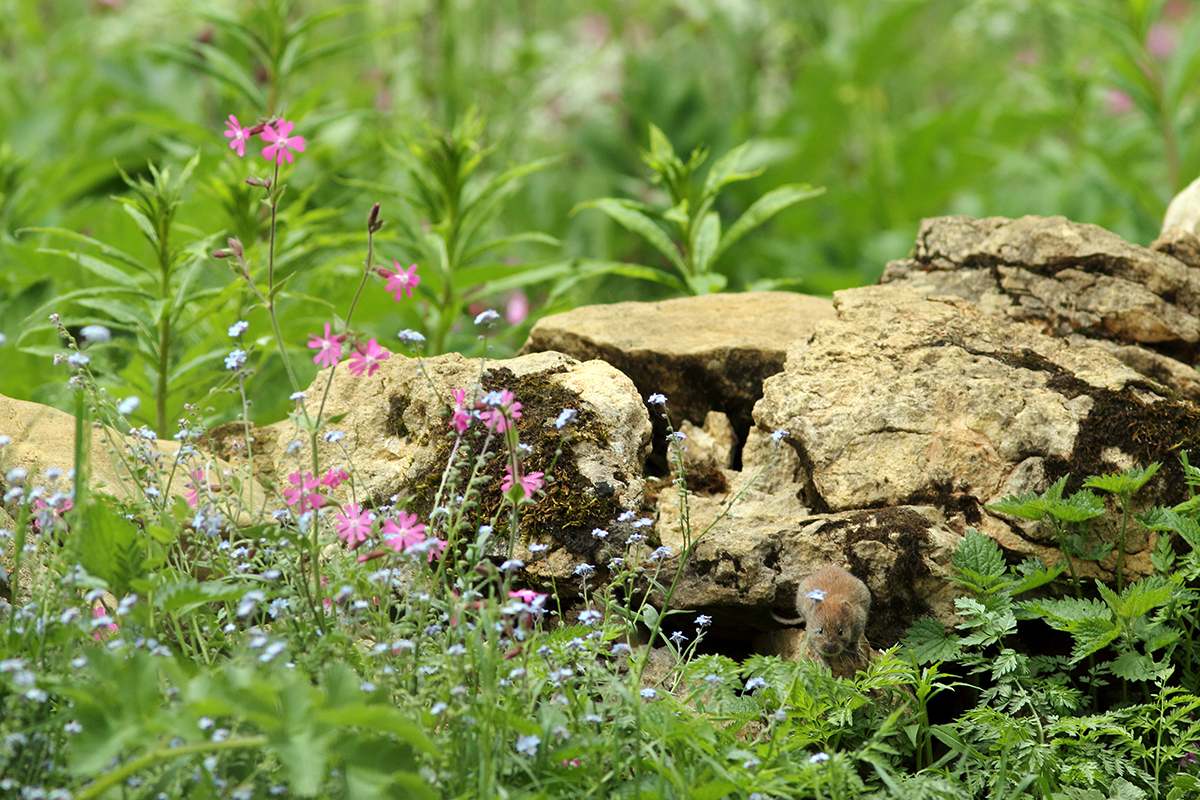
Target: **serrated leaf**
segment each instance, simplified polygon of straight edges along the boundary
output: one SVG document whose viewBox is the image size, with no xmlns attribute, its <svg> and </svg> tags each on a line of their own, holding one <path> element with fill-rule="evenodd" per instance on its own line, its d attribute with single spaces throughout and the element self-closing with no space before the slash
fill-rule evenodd
<svg viewBox="0 0 1200 800">
<path fill-rule="evenodd" d="M 1143 487 L 1157 472 L 1161 465 L 1158 461 L 1143 468 L 1130 468 L 1118 473 L 1114 473 L 1101 476 L 1093 476 L 1083 482 L 1085 487 L 1098 489 L 1127 497 L 1131 496 Z"/>
<path fill-rule="evenodd" d="M 991 539 L 974 528 L 970 528 L 953 554 L 951 561 L 956 573 L 955 580 L 982 594 L 990 592 L 1008 583 L 1005 577 L 1007 571 L 1003 556 L 998 545 Z"/>
<path fill-rule="evenodd" d="M 924 618 L 916 622 L 908 629 L 903 642 L 905 647 L 912 653 L 918 664 L 923 664 L 952 660 L 958 657 L 960 650 L 958 637 L 948 634 L 943 624 L 935 618 Z"/>
<path fill-rule="evenodd" d="M 1048 569 L 1038 558 L 1030 558 L 1021 563 L 1016 570 L 1020 577 L 1017 583 L 1012 587 L 1011 593 L 1015 596 L 1050 583 L 1067 570 L 1065 561 L 1060 561 Z"/>
<path fill-rule="evenodd" d="M 1110 667 L 1112 674 L 1125 680 L 1138 682 L 1150 680 L 1156 677 L 1160 669 L 1152 657 L 1132 651 L 1122 652 L 1112 663 Z"/>
<path fill-rule="evenodd" d="M 1046 503 L 1042 496 L 1032 493 L 1026 493 L 1005 497 L 998 502 L 985 506 L 988 510 L 1020 518 L 1032 520 L 1042 520 L 1047 512 Z"/>
<path fill-rule="evenodd" d="M 1092 492 L 1085 490 L 1080 490 L 1066 499 L 1051 500 L 1046 502 L 1046 511 L 1063 522 L 1076 523 L 1087 521 L 1104 513 L 1104 500 Z"/>
<path fill-rule="evenodd" d="M 1160 576 L 1152 576 L 1133 583 L 1125 588 L 1114 610 L 1118 617 L 1131 622 L 1168 601 L 1175 590 L 1173 584 Z"/>
<path fill-rule="evenodd" d="M 1013 650 L 1005 648 L 996 656 L 992 663 L 992 676 L 994 680 L 1000 680 L 1005 676 L 1016 672 L 1022 670 L 1027 658 Z"/>
<path fill-rule="evenodd" d="M 767 221 L 777 213 L 795 203 L 821 195 L 826 190 L 822 187 L 815 189 L 807 184 L 796 184 L 782 186 L 765 194 L 752 204 L 721 238 L 713 257 L 714 263 L 731 246 L 747 234 Z"/>
<path fill-rule="evenodd" d="M 1172 531 L 1179 534 L 1193 550 L 1200 550 L 1200 523 L 1194 518 L 1179 512 L 1178 507 L 1169 509 L 1162 507 L 1156 506 L 1139 515 L 1135 516 L 1135 520 L 1148 529 L 1162 531 Z"/>
</svg>

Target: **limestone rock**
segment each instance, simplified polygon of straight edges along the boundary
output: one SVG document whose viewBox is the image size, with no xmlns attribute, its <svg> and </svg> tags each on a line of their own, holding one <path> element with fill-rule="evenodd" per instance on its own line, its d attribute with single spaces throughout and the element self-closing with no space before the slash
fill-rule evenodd
<svg viewBox="0 0 1200 800">
<path fill-rule="evenodd" d="M 473 360 L 454 354 L 419 360 L 393 354 L 372 377 L 356 377 L 344 369 L 336 370 L 325 407 L 325 418 L 342 418 L 323 429 L 344 431 L 341 441 L 318 440 L 320 462 L 327 466 L 342 464 L 358 481 L 359 502 L 386 503 L 399 492 L 412 496 L 411 510 L 427 515 L 435 505 L 449 503 L 449 496 L 439 496 L 439 485 L 455 444 L 448 421 L 453 389 L 464 389 L 469 399 L 507 388 L 524 407 L 516 426 L 521 442 L 533 448 L 525 461 L 527 472 L 542 471 L 553 476 L 546 495 L 527 516 L 527 532 L 540 541 L 552 536 L 573 552 L 585 552 L 594 546 L 589 531 L 615 517 L 625 508 L 641 508 L 644 486 L 642 466 L 649 443 L 650 427 L 646 408 L 629 379 L 600 360 L 582 363 L 560 353 L 545 352 L 502 361 Z M 278 476 L 311 469 L 312 457 L 307 437 L 298 437 L 290 422 L 280 422 L 266 438 L 275 443 L 270 456 Z M 507 462 L 495 457 L 483 471 L 494 479 L 482 498 L 485 513 L 499 504 L 498 486 Z M 553 470 L 549 469 L 564 434 L 554 423 L 564 408 L 576 409 L 579 418 L 567 430 L 570 436 Z M 322 370 L 307 391 L 310 413 L 315 413 L 330 373 Z M 477 420 L 468 434 L 470 443 L 480 444 L 487 432 Z M 301 442 L 291 456 L 286 451 L 293 440 Z M 346 501 L 346 485 L 337 490 Z"/>
<path fill-rule="evenodd" d="M 665 394 L 676 426 L 685 419 L 701 426 L 710 410 L 724 412 L 742 438 L 751 426 L 750 410 L 762 394 L 762 381 L 782 368 L 788 342 L 810 336 L 817 322 L 834 316 L 829 300 L 785 292 L 759 292 L 739 294 L 718 294 L 648 303 L 631 302 L 583 307 L 541 319 L 531 331 L 522 353 L 557 350 L 582 360 L 601 358 L 630 377 L 643 398 L 652 393 Z"/>
<path fill-rule="evenodd" d="M 1165 214 L 1162 229 L 1164 233 L 1172 227 L 1180 228 L 1195 234 L 1200 234 L 1200 179 L 1197 179 L 1172 199 Z"/>
<path fill-rule="evenodd" d="M 985 311 L 1032 324 L 1047 333 L 1059 336 L 1078 334 L 1148 351 L 1140 357 L 1127 350 L 1123 362 L 1147 366 L 1157 381 L 1167 377 L 1169 387 L 1196 400 L 1195 384 L 1200 378 L 1191 367 L 1200 333 L 1200 269 L 1188 262 L 1190 242 L 1180 236 L 1160 241 L 1156 250 L 1142 248 L 1096 226 L 1071 222 L 1061 217 L 986 218 L 944 217 L 923 220 L 912 259 L 889 262 L 881 282 L 903 285 L 930 296 L 951 295 L 972 301 Z"/>
<path fill-rule="evenodd" d="M 915 619 L 930 614 L 953 619 L 954 588 L 945 581 L 951 553 L 962 535 L 951 527 L 940 510 L 927 506 L 864 510 L 812 515 L 793 497 L 750 489 L 723 514 L 728 497 L 691 497 L 689 506 L 692 537 L 698 539 L 684 569 L 674 600 L 675 607 L 695 609 L 713 617 L 714 635 L 746 635 L 747 630 L 770 635 L 774 648 L 785 650 L 798 645 L 771 616 L 772 609 L 782 617 L 796 617 L 796 591 L 803 578 L 830 562 L 847 568 L 866 583 L 874 596 L 866 636 L 871 643 L 892 645 Z M 674 554 L 665 568 L 673 571 L 686 544 L 676 499 L 664 493 L 659 499 L 658 535 Z M 730 471 L 731 494 L 745 490 L 750 476 Z"/>
<path fill-rule="evenodd" d="M 76 417 L 51 407 L 0 395 L 0 433 L 10 437 L 11 443 L 0 449 L 0 494 L 7 489 L 2 476 L 15 467 L 25 468 L 28 476 L 25 484 L 32 486 L 40 484 L 47 469 L 56 468 L 65 474 L 74 468 Z M 90 433 L 90 447 L 87 454 L 90 473 L 89 488 L 107 493 L 122 499 L 133 498 L 142 499 L 141 490 L 130 477 L 129 466 L 134 463 L 130 448 L 142 448 L 156 454 L 165 471 L 169 469 L 182 445 L 175 441 L 135 439 L 93 422 Z M 169 487 L 159 486 L 160 490 L 172 497 L 183 497 L 190 487 L 181 470 Z M 209 479 L 213 484 L 226 483 L 232 471 L 230 463 L 218 460 Z M 251 481 L 244 489 L 248 507 L 256 507 L 255 497 L 261 498 L 261 488 Z M 65 477 L 60 480 L 60 491 L 71 492 L 69 483 Z M 186 464 L 199 466 L 198 461 Z"/>
<path fill-rule="evenodd" d="M 1161 252 L 1178 260 L 1191 267 L 1200 267 L 1200 240 L 1193 231 L 1173 226 L 1165 228 L 1161 234 L 1150 246 L 1151 250 Z"/>
<path fill-rule="evenodd" d="M 997 533 L 984 506 L 1012 493 L 1042 490 L 1068 471 L 1075 476 L 1072 492 L 1082 477 L 1162 460 L 1172 503 L 1184 498 L 1174 451 L 1200 441 L 1200 415 L 1192 404 L 1166 397 L 1166 392 L 1096 346 L 1075 347 L 1023 325 L 1011 325 L 957 298 L 928 298 L 906 287 L 883 285 L 835 293 L 839 319 L 823 324 L 811 340 L 794 344 L 784 372 L 768 380 L 754 416 L 763 430 L 786 429 L 809 475 L 803 497 L 815 510 L 837 512 L 866 507 L 933 503 L 959 522 Z M 1020 553 L 1044 555 L 1047 543 L 1024 540 L 1022 527 L 1005 544 Z"/>
</svg>

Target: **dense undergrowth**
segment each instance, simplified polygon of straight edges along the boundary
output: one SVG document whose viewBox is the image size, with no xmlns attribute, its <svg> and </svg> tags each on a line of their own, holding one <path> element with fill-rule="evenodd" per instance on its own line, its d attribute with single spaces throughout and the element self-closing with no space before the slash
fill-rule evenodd
<svg viewBox="0 0 1200 800">
<path fill-rule="evenodd" d="M 418 358 L 447 351 L 509 353 L 538 315 L 593 300 L 795 285 L 816 293 L 869 280 L 909 247 L 920 215 L 1062 213 L 1148 240 L 1166 201 L 1200 165 L 1185 131 L 1195 116 L 1200 20 L 1185 3 L 757 2 L 602 3 L 582 14 L 559 2 L 319 5 L 265 0 L 251 3 L 0 3 L 0 348 L 0 392 L 54 403 L 78 415 L 75 462 L 15 467 L 20 430 L 0 431 L 5 613 L 0 623 L 0 795 L 25 798 L 254 797 L 1190 797 L 1197 794 L 1199 502 L 1142 509 L 1135 497 L 1156 475 L 1156 464 L 1004 501 L 994 510 L 1044 524 L 1070 561 L 1009 563 L 992 540 L 969 531 L 952 560 L 960 625 L 923 620 L 854 680 L 834 680 L 814 664 L 755 655 L 740 663 L 708 652 L 705 617 L 670 607 L 673 582 L 703 531 L 688 531 L 684 553 L 652 547 L 653 512 L 626 508 L 593 535 L 606 541 L 608 564 L 579 566 L 582 600 L 568 607 L 528 569 L 551 543 L 530 542 L 521 521 L 555 479 L 555 469 L 528 467 L 520 425 L 525 398 L 477 383 L 440 398 L 448 456 L 431 514 L 418 518 L 404 494 L 370 503 L 349 458 L 320 459 L 342 439 L 315 368 L 370 378 L 394 346 Z M 204 448 L 217 423 L 294 422 L 288 469 L 258 485 L 251 450 L 222 471 Z M 1125 542 L 1132 525 L 1155 532 L 1151 575 L 1125 575 Z M 122 476 L 119 487 L 93 485 L 85 439 L 104 436 Z M 1080 578 L 1084 565 L 1101 560 L 1116 573 L 1112 587 Z M 562 408 L 553 425 L 567 452 L 578 410 Z M 674 476 L 686 522 L 687 475 Z M 1180 468 L 1193 490 L 1200 477 L 1184 456 Z M 64 380 L 42 380 L 52 360 Z"/>
</svg>

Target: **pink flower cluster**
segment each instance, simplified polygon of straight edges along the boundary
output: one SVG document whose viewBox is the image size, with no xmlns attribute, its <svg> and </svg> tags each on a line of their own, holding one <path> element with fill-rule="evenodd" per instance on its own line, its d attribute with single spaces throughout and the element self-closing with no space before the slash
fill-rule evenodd
<svg viewBox="0 0 1200 800">
<path fill-rule="evenodd" d="M 438 539 L 429 540 L 426 535 L 427 525 L 419 523 L 417 515 L 401 511 L 396 519 L 385 519 L 379 530 L 385 545 L 398 553 L 414 555 L 427 553 L 429 562 L 445 553 L 446 541 Z M 335 514 L 335 525 L 339 538 L 345 540 L 352 551 L 369 538 L 376 519 L 375 514 L 354 503 L 348 503 L 343 513 Z M 375 551 L 358 558 L 361 563 L 383 555 L 383 551 Z"/>
<path fill-rule="evenodd" d="M 244 157 L 246 146 L 252 136 L 259 135 L 266 144 L 261 153 L 267 161 L 273 161 L 278 165 L 283 164 L 286 158 L 287 163 L 293 163 L 294 159 L 293 153 L 304 152 L 306 148 L 306 140 L 301 136 L 290 136 L 295 123 L 282 119 L 274 120 L 243 128 L 232 113 L 226 123 L 225 136 L 231 139 L 229 148 L 236 150 L 238 157 Z"/>
<path fill-rule="evenodd" d="M 308 347 L 317 351 L 313 358 L 315 364 L 328 368 L 334 367 L 342 360 L 343 352 L 342 347 L 347 337 L 345 333 L 333 334 L 331 324 L 324 323 L 324 336 L 309 335 Z M 382 362 L 390 357 L 391 353 L 379 345 L 376 339 L 372 338 L 364 345 L 359 343 L 349 357 L 349 371 L 356 376 L 366 374 L 369 378 L 378 370 Z M 420 282 L 420 277 L 417 273 L 418 265 L 413 264 L 407 270 L 400 268 L 398 260 L 393 259 L 394 271 L 382 267 L 376 272 L 386 280 L 385 289 L 392 293 L 396 302 L 401 302 L 406 294 L 411 299 L 414 290 Z"/>
</svg>

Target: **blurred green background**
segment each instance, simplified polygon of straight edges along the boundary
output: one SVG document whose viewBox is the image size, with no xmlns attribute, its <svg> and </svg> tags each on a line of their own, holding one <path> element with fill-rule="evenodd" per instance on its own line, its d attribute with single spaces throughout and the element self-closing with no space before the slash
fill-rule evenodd
<svg viewBox="0 0 1200 800">
<path fill-rule="evenodd" d="M 491 296 L 465 309 L 447 347 L 474 354 L 482 351 L 467 315 L 487 306 L 529 316 L 496 332 L 493 354 L 511 354 L 538 316 L 578 305 L 670 296 L 660 284 L 613 275 L 578 280 L 570 271 L 578 258 L 667 266 L 661 254 L 596 210 L 570 213 L 577 203 L 608 196 L 662 203 L 641 159 L 651 123 L 661 128 L 681 156 L 707 144 L 711 161 L 745 141 L 754 142 L 747 161 L 768 167 L 758 178 L 731 186 L 716 206 L 727 225 L 762 194 L 786 182 L 825 186 L 826 194 L 788 208 L 731 249 L 719 266 L 733 292 L 783 280 L 796 290 L 819 295 L 877 280 L 887 260 L 907 255 L 923 216 L 1063 214 L 1147 245 L 1156 235 L 1167 201 L 1200 173 L 1200 152 L 1191 133 L 1200 97 L 1200 13 L 1187 0 L 828 0 L 370 0 L 354 4 L 297 0 L 0 0 L 0 334 L 0 394 L 66 406 L 65 378 L 48 361 L 61 346 L 44 319 L 49 308 L 72 324 L 108 320 L 102 304 L 76 304 L 62 295 L 104 282 L 94 272 L 46 248 L 98 253 L 81 242 L 23 229 L 57 227 L 79 232 L 148 261 L 151 250 L 114 196 L 129 193 L 120 173 L 146 177 L 149 162 L 174 168 L 201 153 L 176 218 L 180 243 L 235 234 L 261 259 L 267 230 L 259 191 L 243 184 L 247 174 L 270 174 L 255 146 L 238 160 L 222 134 L 229 113 L 246 123 L 276 113 L 294 121 L 309 148 L 289 169 L 280 230 L 280 269 L 294 278 L 281 305 L 283 330 L 304 383 L 315 374 L 305 339 L 347 309 L 361 276 L 367 213 L 379 201 L 384 220 L 395 220 L 413 183 L 403 160 L 411 145 L 476 111 L 483 121 L 481 177 L 536 159 L 558 159 L 526 177 L 487 224 L 494 236 L 536 230 L 560 243 L 517 242 L 495 255 L 515 272 L 557 264 L 556 278 Z M 270 327 L 224 261 L 210 260 L 196 280 L 224 294 L 195 318 L 174 359 L 195 372 L 172 397 L 173 411 L 192 401 L 210 424 L 234 417 L 241 401 L 218 391 L 228 326 L 245 317 L 252 342 Z M 370 285 L 352 324 L 393 349 L 398 328 L 424 328 L 429 300 L 397 303 Z M 267 423 L 286 414 L 288 391 L 263 339 L 250 416 Z M 119 396 L 128 396 L 134 368 L 118 337 L 92 357 L 97 375 Z M 377 265 L 418 259 L 387 232 L 378 243 Z"/>
</svg>

